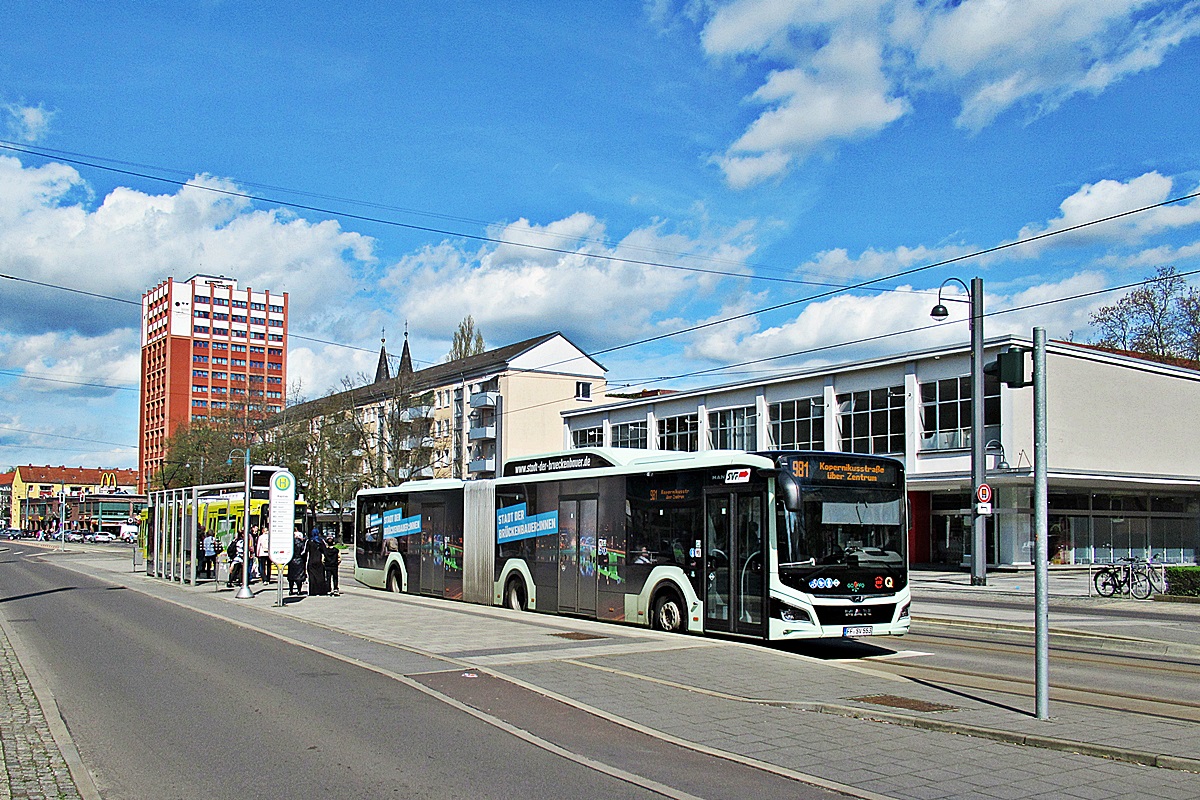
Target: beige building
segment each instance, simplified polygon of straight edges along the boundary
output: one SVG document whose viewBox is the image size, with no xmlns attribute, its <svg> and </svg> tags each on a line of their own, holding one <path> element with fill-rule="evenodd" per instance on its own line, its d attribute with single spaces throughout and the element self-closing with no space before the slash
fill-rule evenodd
<svg viewBox="0 0 1200 800">
<path fill-rule="evenodd" d="M 417 447 L 433 449 L 432 465 L 401 478 L 437 477 L 494 478 L 504 459 L 560 449 L 563 412 L 590 406 L 593 398 L 605 395 L 605 369 L 560 333 L 554 332 L 414 372 L 406 338 L 397 375 L 390 375 L 387 353 L 382 349 L 374 381 L 369 385 L 288 409 L 288 414 L 310 419 L 314 428 L 320 427 L 325 409 L 351 407 L 373 443 L 369 457 L 389 459 L 397 452 Z M 397 406 L 403 419 L 428 419 L 427 435 L 407 434 L 409 441 L 387 443 L 388 419 L 395 419 Z"/>
<path fill-rule="evenodd" d="M 565 412 L 562 446 L 703 450 L 715 449 L 840 451 L 891 456 L 904 461 L 908 480 L 912 563 L 967 565 L 971 549 L 970 355 L 968 346 L 938 348 L 800 371 L 773 378 L 629 400 Z M 1200 542 L 1200 363 L 1160 363 L 1137 355 L 1066 342 L 1050 342 L 1047 348 L 1048 462 L 1050 524 L 1049 551 L 1053 563 L 1092 563 L 1152 555 L 1172 563 L 1196 563 Z M 1032 563 L 1033 416 L 1031 387 L 1009 389 L 990 374 L 984 384 L 986 480 L 995 490 L 995 513 L 987 524 L 987 563 L 1007 567 Z M 1032 348 L 1029 339 L 1004 337 L 987 341 L 985 363 L 1007 348 Z"/>
</svg>

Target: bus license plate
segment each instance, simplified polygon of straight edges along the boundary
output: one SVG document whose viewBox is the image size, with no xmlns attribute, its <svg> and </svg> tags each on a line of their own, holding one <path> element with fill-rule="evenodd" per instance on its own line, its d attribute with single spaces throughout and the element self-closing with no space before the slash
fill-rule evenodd
<svg viewBox="0 0 1200 800">
<path fill-rule="evenodd" d="M 843 637 L 871 636 L 873 632 L 873 626 L 847 626 L 843 628 Z"/>
</svg>

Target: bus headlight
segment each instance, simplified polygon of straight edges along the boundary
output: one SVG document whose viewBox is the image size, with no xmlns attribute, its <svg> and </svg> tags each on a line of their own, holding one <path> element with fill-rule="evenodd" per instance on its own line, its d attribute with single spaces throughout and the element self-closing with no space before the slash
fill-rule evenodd
<svg viewBox="0 0 1200 800">
<path fill-rule="evenodd" d="M 897 619 L 907 619 L 909 616 L 910 608 L 910 604 L 906 603 L 901 609 Z"/>
<path fill-rule="evenodd" d="M 801 623 L 812 624 L 812 619 L 810 615 L 806 610 L 799 608 L 774 600 L 774 615 L 785 622 L 792 623 Z"/>
</svg>

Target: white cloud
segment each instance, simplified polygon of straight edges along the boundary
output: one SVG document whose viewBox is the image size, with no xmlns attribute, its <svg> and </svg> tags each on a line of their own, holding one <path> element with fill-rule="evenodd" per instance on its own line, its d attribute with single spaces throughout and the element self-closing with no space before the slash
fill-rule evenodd
<svg viewBox="0 0 1200 800">
<path fill-rule="evenodd" d="M 289 292 L 293 319 L 318 322 L 330 317 L 328 298 L 353 294 L 354 272 L 373 262 L 372 239 L 343 229 L 333 220 L 310 222 L 279 209 L 257 210 L 245 199 L 204 190 L 203 185 L 236 192 L 235 184 L 202 175 L 173 194 L 151 195 L 130 188 L 114 188 L 93 211 L 83 204 L 87 189 L 74 170 L 58 164 L 25 169 L 16 158 L 0 157 L 0 267 L 4 272 L 52 284 L 137 300 L 143 292 L 168 276 L 184 279 L 197 272 L 214 272 L 235 277 L 244 285 Z M 111 303 L 100 305 L 43 292 L 37 303 L 0 304 L 0 320 L 12 323 L 15 316 L 25 330 L 53 329 L 69 324 L 95 331 L 137 323 L 135 306 L 120 314 Z M 55 302 L 73 310 L 67 317 L 44 305 Z"/>
<path fill-rule="evenodd" d="M 1083 186 L 1060 204 L 1061 215 L 1043 224 L 1025 226 L 1019 233 L 1020 239 L 1069 229 L 1079 225 L 1162 203 L 1173 196 L 1173 180 L 1156 172 L 1150 172 L 1126 181 L 1107 179 Z M 1051 242 L 1055 245 L 1101 242 L 1132 244 L 1154 234 L 1200 223 L 1200 204 L 1193 200 L 1168 205 L 1094 225 L 1057 236 L 1051 240 L 1022 245 L 1017 254 L 1028 257 L 1040 254 Z"/>
<path fill-rule="evenodd" d="M 45 109 L 42 105 L 32 106 L 10 103 L 2 106 L 6 120 L 6 127 L 10 137 L 19 141 L 32 144 L 41 140 L 48 133 L 51 122 L 56 112 Z"/>
<path fill-rule="evenodd" d="M 1040 112 L 1052 110 L 1068 97 L 1081 92 L 1098 93 L 1125 76 L 1158 66 L 1171 48 L 1200 31 L 1196 5 L 1124 0 L 1026 0 L 1022 2 L 980 0 L 927 14 L 922 38 L 914 44 L 917 66 L 926 70 L 934 84 L 949 88 L 963 99 L 958 124 L 977 131 L 1013 104 L 1025 99 L 1032 99 Z"/>
<path fill-rule="evenodd" d="M 21 393 L 51 394 L 81 397 L 107 397 L 138 386 L 140 374 L 140 357 L 139 334 L 136 329 L 124 328 L 110 331 L 98 336 L 83 335 L 62 330 L 27 336 L 6 335 L 0 338 L 0 365 L 7 369 L 23 372 L 30 376 L 19 381 L 17 385 Z"/>
<path fill-rule="evenodd" d="M 1145 270 L 1152 270 L 1165 265 L 1174 265 L 1182 262 L 1200 259 L 1200 242 L 1195 242 L 1179 246 L 1162 245 L 1141 250 L 1134 253 L 1108 256 L 1099 262 L 1105 265 L 1118 267 L 1127 269 L 1134 268 Z"/>
<path fill-rule="evenodd" d="M 970 252 L 974 249 L 963 245 L 929 248 L 922 245 L 914 247 L 900 246 L 890 252 L 869 248 L 853 259 L 845 248 L 837 248 L 820 252 L 798 268 L 798 272 L 812 278 L 831 280 L 870 278 L 893 274 L 916 267 L 941 262 Z"/>
<path fill-rule="evenodd" d="M 733 363 L 788 355 L 764 366 L 839 363 L 962 342 L 968 339 L 966 304 L 949 304 L 951 315 L 946 322 L 936 322 L 929 317 L 937 287 L 901 286 L 897 291 L 874 294 L 846 294 L 808 304 L 789 320 L 759 331 L 751 329 L 744 321 L 710 330 L 689 349 L 689 355 L 698 359 Z M 1058 339 L 1087 326 L 1090 313 L 1097 303 L 1092 297 L 1005 313 L 996 313 L 1093 291 L 1106 285 L 1103 274 L 1083 271 L 1064 280 L 1007 291 L 1003 288 L 985 290 L 985 336 L 991 337 L 1008 333 L 1028 336 L 1034 325 L 1046 328 L 1049 336 Z"/>
<path fill-rule="evenodd" d="M 556 247 L 571 246 L 571 237 L 581 237 L 571 253 L 548 253 L 501 245 L 469 252 L 448 243 L 427 247 L 392 266 L 381 284 L 396 298 L 399 313 L 413 322 L 416 332 L 442 337 L 470 313 L 489 341 L 511 341 L 555 329 L 596 342 L 610 343 L 640 336 L 668 324 L 665 315 L 679 316 L 691 303 L 701 301 L 723 276 L 649 266 L 636 261 L 666 262 L 736 272 L 754 250 L 744 229 L 690 236 L 666 231 L 662 222 L 632 231 L 613 246 L 599 243 L 606 235 L 603 225 L 587 215 L 574 215 L 540 228 L 523 220 L 505 230 L 505 238 L 526 239 Z M 539 231 L 562 233 L 568 237 L 549 240 L 535 235 Z"/>
<path fill-rule="evenodd" d="M 1172 49 L 1200 32 L 1200 2 L 1175 3 L 1165 0 L 975 0 L 959 3 L 930 4 L 912 0 L 738 0 L 714 4 L 700 37 L 706 53 L 713 58 L 736 59 L 767 72 L 760 87 L 746 99 L 763 109 L 724 153 L 713 158 L 732 187 L 741 188 L 781 175 L 823 145 L 875 135 L 909 113 L 918 93 L 950 94 L 960 100 L 959 126 L 976 132 L 1009 108 L 1023 105 L 1033 115 L 1051 112 L 1066 99 L 1080 93 L 1097 94 L 1123 78 L 1159 66 Z"/>
</svg>

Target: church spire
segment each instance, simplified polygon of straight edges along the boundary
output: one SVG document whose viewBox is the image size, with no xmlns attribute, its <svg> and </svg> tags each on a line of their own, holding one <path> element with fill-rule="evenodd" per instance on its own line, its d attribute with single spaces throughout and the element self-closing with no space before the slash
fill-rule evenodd
<svg viewBox="0 0 1200 800">
<path fill-rule="evenodd" d="M 408 326 L 406 321 L 405 326 L 404 340 L 398 374 L 412 374 L 414 370 L 409 347 L 408 338 Z"/>
<path fill-rule="evenodd" d="M 388 364 L 388 358 L 386 350 L 386 338 L 385 329 L 381 331 L 381 346 L 374 382 L 377 384 L 386 381 L 390 379 L 390 370 Z M 405 347 L 407 352 L 407 341 Z"/>
</svg>

